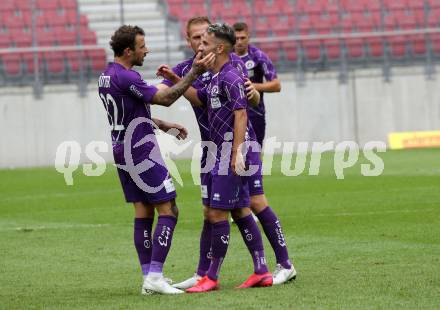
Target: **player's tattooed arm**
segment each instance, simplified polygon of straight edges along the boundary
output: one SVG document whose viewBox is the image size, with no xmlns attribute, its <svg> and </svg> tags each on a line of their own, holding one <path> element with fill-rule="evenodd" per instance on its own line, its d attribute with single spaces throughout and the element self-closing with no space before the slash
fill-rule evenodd
<svg viewBox="0 0 440 310">
<path fill-rule="evenodd" d="M 177 82 L 178 83 L 169 88 L 160 90 L 156 93 L 151 102 L 158 105 L 169 106 L 176 101 L 179 97 L 183 95 L 186 91 L 196 79 L 197 77 L 211 67 L 213 62 L 215 58 L 213 53 L 209 54 L 203 58 L 201 58 L 201 52 L 196 57 L 188 74 Z"/>
<path fill-rule="evenodd" d="M 271 81 L 269 81 L 261 83 L 254 83 L 256 90 L 260 92 L 280 92 L 281 90 L 281 84 L 279 80 L 279 79 L 276 78 Z"/>
<path fill-rule="evenodd" d="M 248 79 L 247 78 L 245 84 L 248 103 L 253 107 L 259 106 L 258 105 L 260 101 L 260 94 L 256 89 L 254 84 Z"/>
<path fill-rule="evenodd" d="M 156 75 L 164 78 L 170 81 L 174 84 L 177 84 L 182 78 L 180 77 L 176 74 L 166 65 L 161 65 L 158 69 Z M 193 87 L 191 86 L 185 91 L 184 96 L 193 106 L 202 106 L 203 104 L 199 99 L 197 95 L 197 90 Z M 159 84 L 160 86 L 164 84 Z"/>
</svg>

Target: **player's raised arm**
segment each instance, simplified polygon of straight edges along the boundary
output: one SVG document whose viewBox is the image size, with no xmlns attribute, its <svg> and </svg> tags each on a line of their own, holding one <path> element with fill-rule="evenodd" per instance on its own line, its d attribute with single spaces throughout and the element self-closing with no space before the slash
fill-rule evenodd
<svg viewBox="0 0 440 310">
<path fill-rule="evenodd" d="M 162 77 L 170 82 L 174 84 L 177 84 L 182 78 L 180 77 L 171 70 L 167 65 L 161 65 L 158 69 L 156 75 Z M 199 98 L 197 94 L 197 90 L 192 86 L 190 86 L 183 94 L 186 99 L 194 106 L 199 106 L 199 107 L 203 105 L 203 103 Z M 168 85 L 163 84 L 159 84 L 158 86 L 164 88 L 168 88 Z"/>
<path fill-rule="evenodd" d="M 214 54 L 211 53 L 201 59 L 201 55 L 198 55 L 193 63 L 192 67 L 188 74 L 171 87 L 166 89 L 159 89 L 159 90 L 152 99 L 152 104 L 155 104 L 165 106 L 169 106 L 176 101 L 179 97 L 185 93 L 185 92 L 197 78 L 200 74 L 204 72 L 211 66 L 214 59 Z"/>
</svg>

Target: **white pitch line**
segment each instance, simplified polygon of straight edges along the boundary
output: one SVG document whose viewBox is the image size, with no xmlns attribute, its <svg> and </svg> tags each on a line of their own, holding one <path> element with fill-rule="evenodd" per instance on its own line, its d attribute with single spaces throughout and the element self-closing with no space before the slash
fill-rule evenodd
<svg viewBox="0 0 440 310">
<path fill-rule="evenodd" d="M 17 231 L 28 232 L 44 230 L 61 229 L 67 229 L 88 228 L 104 228 L 112 226 L 117 226 L 119 225 L 111 224 L 48 224 L 46 225 L 33 226 L 31 225 L 29 226 L 17 227 L 1 228 L 0 226 L 0 231 Z"/>
<path fill-rule="evenodd" d="M 4 202 L 17 201 L 33 200 L 38 199 L 43 199 L 61 197 L 67 197 L 72 196 L 102 194 L 100 193 L 118 192 L 122 190 L 118 189 L 111 189 L 109 190 L 102 190 L 84 191 L 80 191 L 69 193 L 58 193 L 44 194 L 28 195 L 13 197 L 8 197 L 0 199 L 0 203 Z"/>
<path fill-rule="evenodd" d="M 375 215 L 387 214 L 402 213 L 415 213 L 433 211 L 438 210 L 436 209 L 430 208 L 432 209 L 427 209 L 397 210 L 387 210 L 381 211 L 363 212 L 345 213 L 325 214 L 320 214 L 312 215 L 315 217 L 324 217 L 353 216 Z"/>
</svg>

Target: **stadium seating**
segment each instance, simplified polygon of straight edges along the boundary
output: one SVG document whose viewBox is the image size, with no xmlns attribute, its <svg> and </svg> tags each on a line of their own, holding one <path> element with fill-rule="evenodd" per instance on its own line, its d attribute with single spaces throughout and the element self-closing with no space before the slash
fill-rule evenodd
<svg viewBox="0 0 440 310">
<path fill-rule="evenodd" d="M 224 21 L 231 24 L 237 21 L 246 21 L 249 25 L 256 42 L 261 38 L 273 38 L 275 42 L 257 44 L 275 61 L 296 62 L 301 56 L 305 62 L 315 63 L 340 59 L 343 51 L 350 61 L 383 59 L 386 55 L 397 61 L 411 57 L 424 57 L 430 46 L 426 39 L 431 38 L 433 52 L 440 57 L 440 35 L 406 34 L 399 34 L 399 31 L 411 31 L 426 28 L 440 28 L 440 0 L 341 0 L 337 1 L 327 0 L 246 0 L 228 1 L 213 0 L 209 1 L 197 0 L 166 0 L 170 15 L 175 17 L 184 25 L 190 16 L 203 14 L 207 15 L 214 21 Z M 292 35 L 303 36 L 316 35 L 325 37 L 313 39 L 298 39 L 286 42 L 285 38 Z M 382 36 L 376 34 L 380 31 L 392 32 Z M 341 38 L 334 38 L 334 34 L 340 34 Z M 283 36 L 281 40 L 276 39 Z"/>
<path fill-rule="evenodd" d="M 0 48 L 21 48 L 21 51 L 1 52 L 0 57 L 1 67 L 5 78 L 13 80 L 20 77 L 33 76 L 35 67 L 35 59 L 37 59 L 40 72 L 49 80 L 53 77 L 76 77 L 80 69 L 80 62 L 84 64 L 84 72 L 88 75 L 95 75 L 105 67 L 106 57 L 104 49 L 99 48 L 85 49 L 81 54 L 78 50 L 74 50 L 79 43 L 88 46 L 96 46 L 97 42 L 96 33 L 89 28 L 87 16 L 78 13 L 78 5 L 77 0 L 35 0 L 35 8 L 32 8 L 32 1 L 26 0 L 1 0 L 0 5 Z M 36 48 L 41 47 L 46 49 L 38 52 L 26 51 L 26 48 L 32 48 L 35 43 Z M 48 47 L 54 47 L 53 51 L 47 51 Z M 35 28 L 32 32 L 34 22 Z M 82 56 L 82 61 L 78 58 Z"/>
</svg>

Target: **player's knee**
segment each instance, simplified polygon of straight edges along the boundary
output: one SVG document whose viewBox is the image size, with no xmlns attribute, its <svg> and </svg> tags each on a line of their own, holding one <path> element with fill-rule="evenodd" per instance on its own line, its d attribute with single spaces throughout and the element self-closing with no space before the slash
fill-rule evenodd
<svg viewBox="0 0 440 310">
<path fill-rule="evenodd" d="M 252 196 L 250 198 L 250 206 L 252 210 L 255 214 L 257 214 L 264 210 L 268 205 L 267 199 L 266 198 L 264 194 L 260 195 Z"/>
<path fill-rule="evenodd" d="M 231 210 L 231 215 L 234 220 L 236 220 L 247 216 L 251 214 L 250 208 L 238 208 L 240 209 L 236 209 L 232 211 Z"/>
<path fill-rule="evenodd" d="M 178 207 L 177 206 L 175 201 L 174 199 L 171 203 L 171 211 L 175 218 L 178 219 L 179 211 Z"/>
</svg>

